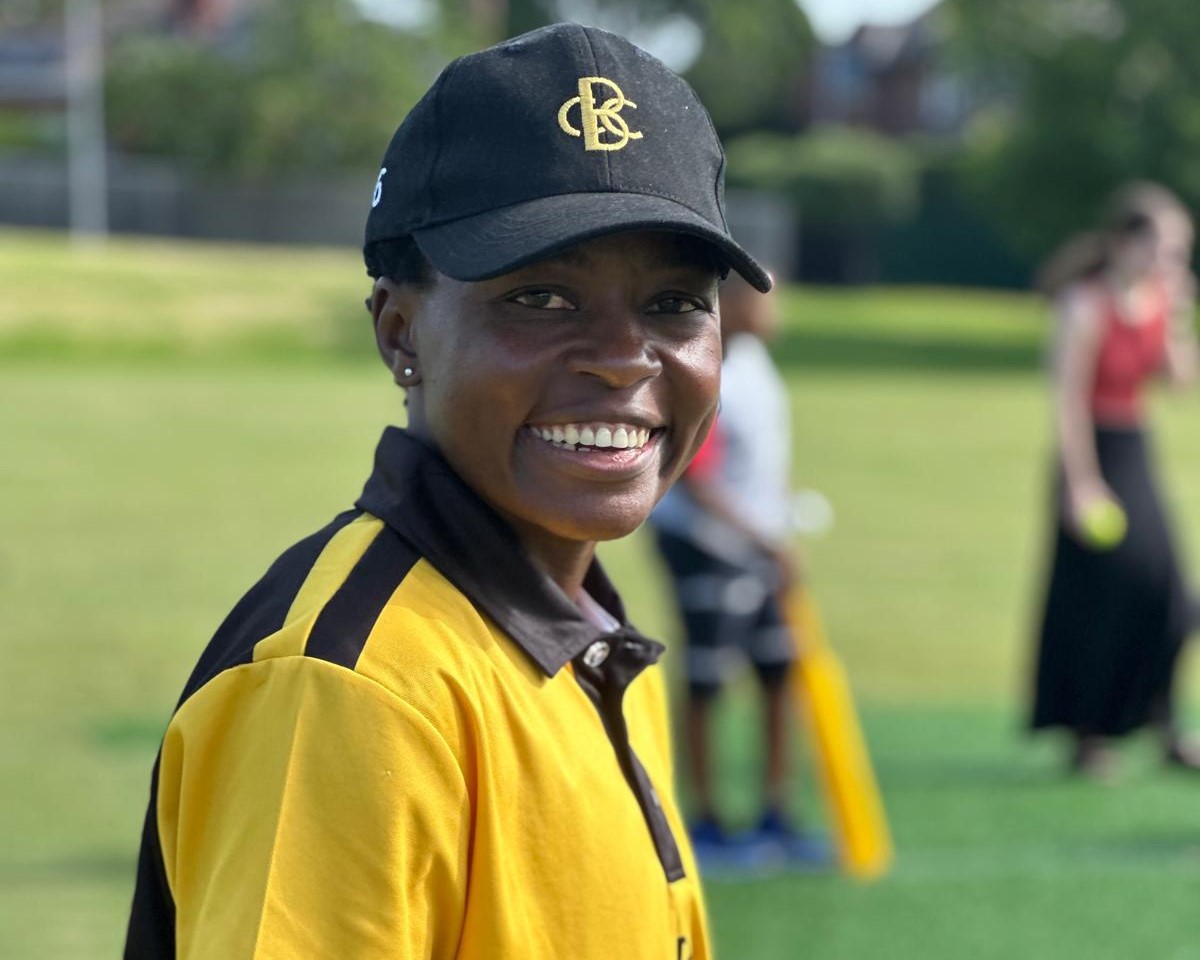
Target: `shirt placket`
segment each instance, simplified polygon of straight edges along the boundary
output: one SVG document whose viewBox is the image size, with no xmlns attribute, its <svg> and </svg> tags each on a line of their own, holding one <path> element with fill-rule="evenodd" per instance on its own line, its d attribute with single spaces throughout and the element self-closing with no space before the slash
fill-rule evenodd
<svg viewBox="0 0 1200 960">
<path fill-rule="evenodd" d="M 630 743 L 623 707 L 625 693 L 632 682 L 643 670 L 657 661 L 663 648 L 627 629 L 620 629 L 595 640 L 574 662 L 576 677 L 597 708 L 623 773 L 639 804 L 667 879 L 672 882 L 685 876 L 680 853 L 657 791 Z"/>
</svg>

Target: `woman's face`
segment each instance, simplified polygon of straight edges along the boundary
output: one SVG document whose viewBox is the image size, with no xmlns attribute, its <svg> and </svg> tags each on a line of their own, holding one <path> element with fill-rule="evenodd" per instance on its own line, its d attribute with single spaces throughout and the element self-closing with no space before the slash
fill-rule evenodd
<svg viewBox="0 0 1200 960">
<path fill-rule="evenodd" d="M 596 541 L 624 536 L 640 525 L 701 444 L 717 407 L 721 361 L 716 272 L 699 243 L 667 233 L 623 233 L 580 244 L 561 255 L 482 282 L 460 282 L 442 276 L 412 300 L 408 327 L 420 383 L 409 391 L 409 429 L 434 441 L 458 474 L 513 525 L 524 541 Z"/>
<path fill-rule="evenodd" d="M 1181 213 L 1174 211 L 1167 211 L 1156 217 L 1154 261 L 1153 269 L 1169 278 L 1190 270 L 1193 240 L 1193 229 L 1190 219 Z"/>
<path fill-rule="evenodd" d="M 1121 242 L 1116 252 L 1116 267 L 1119 274 L 1132 280 L 1153 276 L 1169 279 L 1183 271 L 1189 270 L 1192 251 L 1193 230 L 1190 220 L 1183 214 L 1173 210 L 1164 210 L 1153 217 L 1151 226 L 1133 234 Z"/>
<path fill-rule="evenodd" d="M 1111 269 L 1118 279 L 1128 282 L 1137 282 L 1149 275 L 1154 266 L 1158 244 L 1157 239 L 1157 232 L 1153 226 L 1148 226 L 1119 238 L 1114 249 Z"/>
</svg>

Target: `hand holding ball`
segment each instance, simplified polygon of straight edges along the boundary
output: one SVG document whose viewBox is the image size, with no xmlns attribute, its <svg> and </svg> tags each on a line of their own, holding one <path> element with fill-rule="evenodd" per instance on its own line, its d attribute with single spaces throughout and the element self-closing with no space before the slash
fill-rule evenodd
<svg viewBox="0 0 1200 960">
<path fill-rule="evenodd" d="M 1128 524 L 1125 512 L 1117 502 L 1106 497 L 1094 501 L 1085 508 L 1080 519 L 1080 532 L 1085 543 L 1094 550 L 1105 551 L 1115 549 L 1124 540 L 1127 530 Z"/>
</svg>

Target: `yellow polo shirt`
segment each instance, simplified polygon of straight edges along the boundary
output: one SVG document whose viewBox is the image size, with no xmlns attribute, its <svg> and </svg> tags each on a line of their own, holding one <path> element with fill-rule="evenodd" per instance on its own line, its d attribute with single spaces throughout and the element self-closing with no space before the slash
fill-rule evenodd
<svg viewBox="0 0 1200 960">
<path fill-rule="evenodd" d="M 355 509 L 285 554 L 230 615 L 206 650 L 167 729 L 154 775 L 126 951 L 127 958 L 455 958 L 459 960 L 702 960 L 711 954 L 696 870 L 675 803 L 660 645 L 637 634 L 597 564 L 584 587 L 621 625 L 609 633 L 590 623 L 555 585 L 528 562 L 504 523 L 463 484 L 434 450 L 393 427 L 380 442 L 374 473 Z"/>
</svg>

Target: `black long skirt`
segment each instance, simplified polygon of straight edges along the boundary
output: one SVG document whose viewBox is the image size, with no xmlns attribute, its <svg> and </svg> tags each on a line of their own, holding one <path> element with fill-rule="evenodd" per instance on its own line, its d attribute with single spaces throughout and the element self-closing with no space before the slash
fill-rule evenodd
<svg viewBox="0 0 1200 960">
<path fill-rule="evenodd" d="M 1121 736 L 1151 722 L 1170 722 L 1171 683 L 1180 651 L 1192 624 L 1193 610 L 1155 478 L 1149 440 L 1143 429 L 1096 429 L 1096 445 L 1102 476 L 1126 509 L 1129 525 L 1125 540 L 1112 551 L 1097 551 L 1082 544 L 1064 528 L 1064 491 L 1061 473 L 1056 484 L 1057 529 L 1038 649 L 1032 722 L 1033 728 L 1064 727 L 1084 734 Z"/>
</svg>

